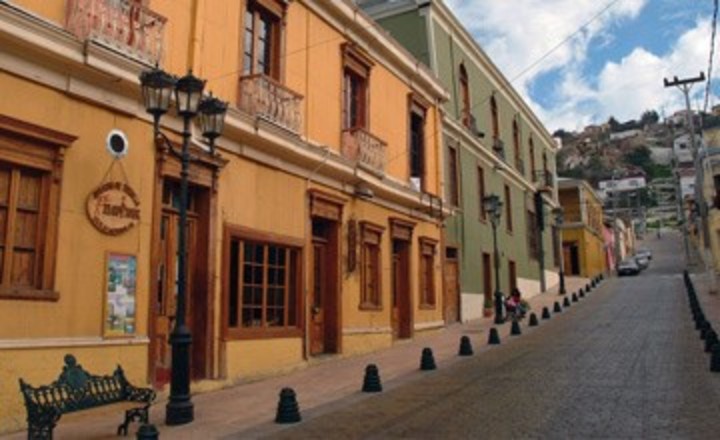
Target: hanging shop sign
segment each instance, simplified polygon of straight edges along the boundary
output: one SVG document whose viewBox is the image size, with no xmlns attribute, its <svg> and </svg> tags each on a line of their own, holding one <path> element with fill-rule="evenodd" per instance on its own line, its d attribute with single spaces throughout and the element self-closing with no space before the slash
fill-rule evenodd
<svg viewBox="0 0 720 440">
<path fill-rule="evenodd" d="M 101 232 L 108 235 L 119 235 L 133 228 L 140 221 L 140 201 L 134 190 L 126 183 L 115 181 L 109 181 L 102 184 L 89 195 L 87 201 L 87 214 L 93 225 Z"/>
</svg>

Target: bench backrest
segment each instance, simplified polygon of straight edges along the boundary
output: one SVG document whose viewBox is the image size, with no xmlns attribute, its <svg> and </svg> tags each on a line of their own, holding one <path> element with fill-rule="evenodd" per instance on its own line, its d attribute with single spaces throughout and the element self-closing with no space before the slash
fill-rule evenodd
<svg viewBox="0 0 720 440">
<path fill-rule="evenodd" d="M 20 379 L 20 386 L 27 406 L 30 411 L 38 411 L 42 412 L 53 411 L 59 414 L 72 412 L 125 400 L 128 392 L 128 384 L 122 369 L 119 365 L 112 375 L 99 376 L 91 375 L 78 364 L 73 355 L 66 355 L 63 371 L 55 382 L 49 385 L 34 387 Z"/>
</svg>

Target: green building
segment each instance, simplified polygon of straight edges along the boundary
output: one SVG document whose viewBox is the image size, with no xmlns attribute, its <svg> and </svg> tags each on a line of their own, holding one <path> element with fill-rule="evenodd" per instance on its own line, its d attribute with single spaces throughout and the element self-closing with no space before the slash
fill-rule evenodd
<svg viewBox="0 0 720 440">
<path fill-rule="evenodd" d="M 453 209 L 445 224 L 444 245 L 445 261 L 446 321 L 469 320 L 491 312 L 493 293 L 495 289 L 493 231 L 489 213 L 484 210 L 482 200 L 489 195 L 497 195 L 503 203 L 497 229 L 499 272 L 499 288 L 505 295 L 516 285 L 528 298 L 555 286 L 558 281 L 559 239 L 551 211 L 558 207 L 555 162 L 558 145 L 527 104 L 442 0 L 355 0 L 358 5 L 438 76 L 450 94 L 450 100 L 445 104 L 442 131 L 444 154 L 443 181 L 445 200 Z M 423 170 L 417 170 L 419 179 Z"/>
</svg>

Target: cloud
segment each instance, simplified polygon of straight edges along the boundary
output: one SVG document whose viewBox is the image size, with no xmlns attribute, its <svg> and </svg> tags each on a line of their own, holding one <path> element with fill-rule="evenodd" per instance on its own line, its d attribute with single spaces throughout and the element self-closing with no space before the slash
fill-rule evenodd
<svg viewBox="0 0 720 440">
<path fill-rule="evenodd" d="M 591 81 L 579 77 L 578 70 L 571 68 L 563 70 L 561 84 L 555 91 L 559 99 L 564 105 L 553 108 L 542 108 L 535 105 L 546 124 L 552 129 L 560 127 L 576 129 L 590 122 L 603 122 L 611 115 L 622 121 L 639 117 L 642 112 L 648 109 L 666 110 L 669 114 L 685 106 L 682 93 L 675 88 L 664 88 L 663 78 L 671 79 L 675 76 L 682 78 L 697 76 L 707 65 L 710 30 L 710 20 L 702 19 L 697 21 L 694 27 L 688 30 L 674 43 L 666 54 L 660 55 L 652 53 L 639 46 L 618 62 L 607 62 L 593 82 L 595 87 L 587 86 Z M 694 85 L 691 105 L 696 108 L 703 105 L 704 83 Z M 714 79 L 719 77 L 717 69 L 713 74 Z"/>
<path fill-rule="evenodd" d="M 624 0 L 611 2 L 612 6 L 599 15 L 605 8 L 595 0 L 524 0 L 519 7 L 518 1 L 478 0 L 447 0 L 448 5 L 478 40 L 484 43 L 483 47 L 509 78 L 525 89 L 534 76 L 574 63 L 583 62 L 589 43 L 596 38 L 607 39 L 606 29 L 619 20 L 635 18 L 648 0 Z M 530 72 L 518 78 L 528 66 L 530 61 L 538 60 L 548 54 L 546 59 Z M 570 35 L 577 33 L 573 38 L 561 47 L 556 47 Z"/>
<path fill-rule="evenodd" d="M 612 115 L 621 120 L 636 118 L 645 110 L 653 108 L 672 112 L 684 106 L 681 93 L 675 89 L 664 89 L 662 82 L 663 78 L 695 76 L 707 67 L 710 30 L 710 20 L 706 18 L 697 19 L 664 54 L 655 54 L 642 47 L 637 47 L 620 60 L 606 62 L 595 76 L 588 77 L 584 67 L 588 64 L 587 55 L 590 46 L 612 44 L 616 27 L 625 24 L 638 17 L 650 0 L 623 0 L 598 4 L 597 0 L 523 0 L 520 8 L 517 1 L 479 0 L 446 0 L 447 4 L 462 21 L 520 93 L 525 98 L 551 131 L 557 128 L 576 129 L 588 124 L 605 121 Z M 545 107 L 529 99 L 532 83 L 542 75 L 550 75 L 555 78 L 552 99 L 544 100 Z M 703 105 L 696 96 L 703 94 L 704 86 L 699 84 L 694 87 L 695 97 L 693 104 Z M 523 75 L 519 76 L 531 63 L 549 54 L 543 61 Z M 557 48 L 558 44 L 574 33 L 571 39 Z M 660 28 L 656 37 L 662 39 L 665 35 Z M 715 78 L 720 69 L 715 69 Z"/>
</svg>

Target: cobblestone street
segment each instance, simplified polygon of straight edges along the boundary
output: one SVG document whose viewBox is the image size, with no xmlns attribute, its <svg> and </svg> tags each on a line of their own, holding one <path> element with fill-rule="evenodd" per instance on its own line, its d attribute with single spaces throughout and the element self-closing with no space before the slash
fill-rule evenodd
<svg viewBox="0 0 720 440">
<path fill-rule="evenodd" d="M 379 396 L 362 396 L 316 409 L 305 414 L 306 422 L 271 434 L 285 438 L 634 438 L 716 438 L 720 429 L 717 412 L 720 407 L 720 377 L 709 372 L 709 359 L 693 326 L 682 282 L 683 255 L 679 234 L 666 234 L 661 241 L 653 238 L 644 243 L 654 252 L 654 258 L 650 268 L 637 277 L 612 278 L 567 312 L 541 324 L 545 328 L 458 364 L 427 374 L 426 378 L 404 384 Z"/>
</svg>

